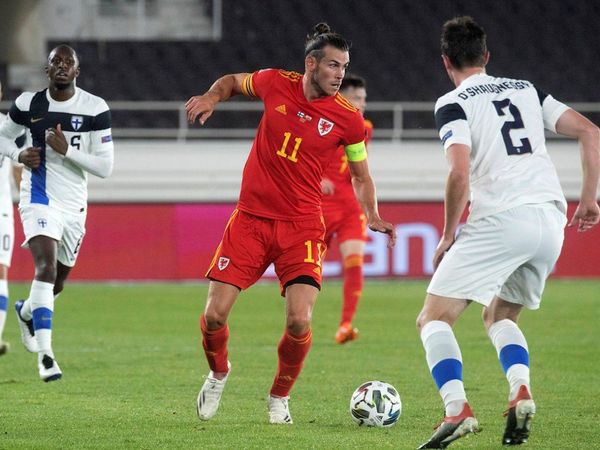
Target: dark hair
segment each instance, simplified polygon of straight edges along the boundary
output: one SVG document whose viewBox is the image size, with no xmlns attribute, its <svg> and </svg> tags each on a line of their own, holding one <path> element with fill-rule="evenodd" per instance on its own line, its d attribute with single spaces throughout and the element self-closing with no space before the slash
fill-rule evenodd
<svg viewBox="0 0 600 450">
<path fill-rule="evenodd" d="M 305 46 L 305 57 L 310 55 L 315 57 L 319 61 L 324 56 L 323 48 L 328 45 L 332 46 L 343 51 L 349 51 L 352 43 L 337 33 L 333 32 L 327 23 L 322 22 L 314 25 L 312 34 L 307 35 Z"/>
<path fill-rule="evenodd" d="M 351 73 L 347 73 L 342 81 L 340 88 L 340 90 L 344 90 L 350 88 L 366 88 L 366 83 L 365 79 L 357 75 Z"/>
<path fill-rule="evenodd" d="M 483 67 L 485 63 L 485 57 L 487 53 L 486 36 L 485 31 L 469 16 L 459 16 L 447 21 L 442 27 L 441 44 L 441 48 L 442 54 L 447 56 L 452 64 L 457 69 L 461 69 L 467 67 Z"/>
</svg>

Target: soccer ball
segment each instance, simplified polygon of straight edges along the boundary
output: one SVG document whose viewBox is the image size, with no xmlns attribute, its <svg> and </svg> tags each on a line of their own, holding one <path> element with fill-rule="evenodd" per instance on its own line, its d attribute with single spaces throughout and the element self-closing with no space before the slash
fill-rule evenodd
<svg viewBox="0 0 600 450">
<path fill-rule="evenodd" d="M 356 389 L 352 395 L 350 402 L 350 412 L 353 419 L 359 426 L 384 427 L 391 427 L 397 422 L 400 416 L 402 407 L 399 393 L 393 386 L 388 383 L 381 381 L 370 381 L 363 384 Z"/>
</svg>

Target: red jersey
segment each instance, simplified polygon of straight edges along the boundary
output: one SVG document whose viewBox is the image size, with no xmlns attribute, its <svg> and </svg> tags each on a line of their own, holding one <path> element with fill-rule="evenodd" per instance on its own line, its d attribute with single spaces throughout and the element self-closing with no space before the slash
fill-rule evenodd
<svg viewBox="0 0 600 450">
<path fill-rule="evenodd" d="M 334 192 L 330 195 L 323 195 L 322 200 L 322 207 L 324 212 L 344 210 L 360 212 L 361 208 L 357 199 L 352 185 L 349 167 L 346 155 L 343 146 L 339 146 L 334 157 L 322 176 L 332 181 L 334 185 Z M 365 135 L 364 137 L 366 145 L 371 140 L 373 132 L 373 125 L 370 121 L 365 119 L 364 121 Z"/>
<path fill-rule="evenodd" d="M 244 80 L 243 89 L 244 94 L 262 99 L 264 106 L 264 112 L 250 153 L 244 169 L 238 208 L 253 215 L 279 220 L 302 220 L 321 216 L 321 181 L 324 169 L 328 166 L 338 148 L 363 142 L 365 136 L 364 121 L 359 111 L 339 94 L 308 101 L 304 94 L 302 82 L 303 74 L 275 69 L 266 69 L 255 72 Z"/>
</svg>

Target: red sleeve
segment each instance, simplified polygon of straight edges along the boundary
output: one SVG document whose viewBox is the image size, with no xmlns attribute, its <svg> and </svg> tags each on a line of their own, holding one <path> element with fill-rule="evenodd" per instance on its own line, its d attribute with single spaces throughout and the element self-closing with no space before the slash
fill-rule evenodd
<svg viewBox="0 0 600 450">
<path fill-rule="evenodd" d="M 351 116 L 346 133 L 346 134 L 342 143 L 344 146 L 355 144 L 360 142 L 365 141 L 366 133 L 365 126 L 365 122 L 363 118 L 360 113 L 357 112 Z"/>
<path fill-rule="evenodd" d="M 251 97 L 257 97 L 263 99 L 268 92 L 270 87 L 278 73 L 278 69 L 265 69 L 254 72 L 245 78 L 242 85 L 242 91 L 244 95 Z"/>
</svg>

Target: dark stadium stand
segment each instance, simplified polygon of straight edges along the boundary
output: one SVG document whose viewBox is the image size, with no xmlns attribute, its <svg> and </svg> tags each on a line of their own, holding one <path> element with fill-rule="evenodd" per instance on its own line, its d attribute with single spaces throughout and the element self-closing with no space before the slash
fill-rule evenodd
<svg viewBox="0 0 600 450">
<path fill-rule="evenodd" d="M 82 63 L 81 85 L 110 100 L 181 100 L 206 89 L 215 78 L 224 73 L 276 66 L 302 71 L 304 35 L 318 21 L 325 20 L 336 30 L 353 41 L 351 70 L 364 75 L 369 83 L 369 100 L 374 101 L 433 101 L 451 87 L 442 68 L 439 55 L 439 34 L 442 22 L 457 14 L 470 14 L 486 28 L 491 45 L 492 59 L 487 72 L 528 79 L 560 99 L 567 101 L 600 101 L 600 89 L 593 88 L 600 77 L 600 43 L 595 37 L 600 14 L 600 3 L 595 0 L 561 1 L 533 0 L 525 2 L 520 0 L 490 1 L 458 0 L 443 2 L 432 1 L 396 0 L 325 2 L 318 0 L 262 0 L 258 2 L 223 0 L 223 39 L 218 42 L 194 41 L 130 42 L 70 42 L 80 54 Z M 48 42 L 49 49 L 57 42 Z"/>
</svg>

